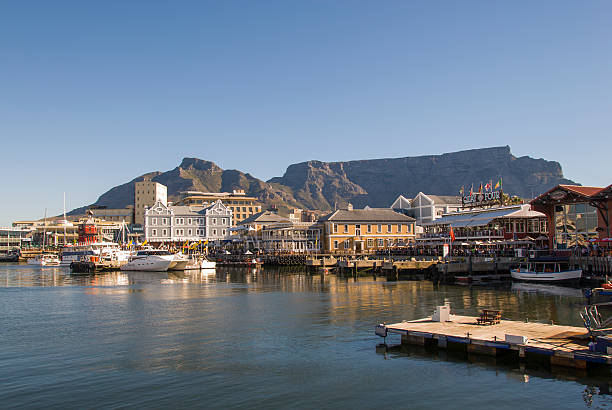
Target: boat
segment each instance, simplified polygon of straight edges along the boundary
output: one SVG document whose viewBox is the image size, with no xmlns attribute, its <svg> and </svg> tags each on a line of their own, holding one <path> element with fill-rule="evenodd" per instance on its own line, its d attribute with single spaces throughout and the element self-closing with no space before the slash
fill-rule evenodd
<svg viewBox="0 0 612 410">
<path fill-rule="evenodd" d="M 5 254 L 0 255 L 0 262 L 18 262 L 20 257 L 20 253 L 19 250 L 10 251 Z"/>
<path fill-rule="evenodd" d="M 131 251 L 122 250 L 119 244 L 112 242 L 94 242 L 83 245 L 69 245 L 62 248 L 61 257 L 61 266 L 70 266 L 72 262 L 92 261 L 92 257 L 94 261 L 108 260 L 127 261 L 131 255 Z"/>
<path fill-rule="evenodd" d="M 26 260 L 28 265 L 39 266 L 60 266 L 60 260 L 58 256 L 54 254 L 44 254 L 43 253 L 36 255 L 34 258 Z"/>
<path fill-rule="evenodd" d="M 190 258 L 185 270 L 214 270 L 216 267 L 216 262 L 208 260 L 207 258 L 202 256 L 203 257 L 194 257 Z"/>
<path fill-rule="evenodd" d="M 173 255 L 173 258 L 172 262 L 168 268 L 168 270 L 177 270 L 175 271 L 185 270 L 190 261 L 189 258 L 185 257 L 183 254 L 179 253 Z"/>
<path fill-rule="evenodd" d="M 128 262 L 121 267 L 121 271 L 154 271 L 163 272 L 168 270 L 170 266 L 175 260 L 175 255 L 166 250 L 148 249 L 137 251 L 135 255 L 130 256 Z"/>
<path fill-rule="evenodd" d="M 578 282 L 582 275 L 582 269 L 571 267 L 567 258 L 542 258 L 538 259 L 533 259 L 521 264 L 518 268 L 510 270 L 511 276 L 513 280 L 532 282 L 559 283 Z"/>
</svg>

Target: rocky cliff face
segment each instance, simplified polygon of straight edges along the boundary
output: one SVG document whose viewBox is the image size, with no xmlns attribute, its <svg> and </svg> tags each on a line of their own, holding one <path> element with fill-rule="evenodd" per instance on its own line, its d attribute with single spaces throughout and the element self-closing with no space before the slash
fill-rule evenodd
<svg viewBox="0 0 612 410">
<path fill-rule="evenodd" d="M 125 184 L 113 188 L 99 197 L 95 204 L 111 207 L 124 207 L 134 202 L 134 183 L 147 177 L 167 186 L 170 199 L 176 199 L 180 191 L 193 190 L 211 192 L 230 192 L 235 189 L 243 189 L 250 196 L 257 197 L 265 206 L 298 207 L 309 209 L 329 210 L 349 202 L 358 207 L 368 205 L 376 207 L 387 207 L 401 194 L 410 198 L 420 191 L 431 194 L 444 195 L 458 195 L 459 188 L 463 185 L 467 188 L 473 183 L 476 190 L 479 184 L 502 177 L 504 192 L 527 198 L 545 191 L 558 184 L 574 182 L 564 178 L 559 163 L 547 160 L 512 156 L 509 146 L 464 151 L 439 155 L 326 163 L 319 161 L 311 161 L 290 165 L 284 175 L 265 182 L 239 170 L 223 170 L 212 162 L 194 158 L 185 158 L 177 168 L 166 172 L 153 172 L 139 177 Z"/>
</svg>

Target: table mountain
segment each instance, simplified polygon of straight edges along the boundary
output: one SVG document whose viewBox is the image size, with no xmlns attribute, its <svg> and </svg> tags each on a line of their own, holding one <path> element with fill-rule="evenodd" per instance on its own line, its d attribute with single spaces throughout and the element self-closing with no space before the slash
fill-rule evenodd
<svg viewBox="0 0 612 410">
<path fill-rule="evenodd" d="M 560 183 L 572 184 L 573 182 L 564 178 L 559 163 L 525 156 L 517 158 L 511 154 L 509 146 L 469 150 L 446 154 L 412 157 L 334 162 L 311 161 L 290 165 L 283 176 L 264 181 L 238 170 L 223 170 L 212 162 L 195 158 L 185 158 L 178 167 L 166 172 L 153 171 L 103 193 L 94 204 L 114 208 L 121 208 L 134 203 L 134 183 L 146 178 L 167 185 L 169 200 L 176 200 L 180 191 L 230 192 L 235 189 L 244 189 L 247 195 L 256 197 L 266 206 L 275 206 L 280 208 L 297 207 L 308 209 L 329 210 L 349 202 L 358 207 L 368 205 L 376 207 L 387 207 L 401 194 L 410 198 L 420 192 L 439 195 L 458 195 L 459 187 L 463 185 L 468 189 L 472 182 L 477 190 L 479 183 L 503 177 L 503 188 L 506 193 L 527 198 L 539 194 Z M 82 213 L 86 207 L 73 210 L 71 214 Z"/>
</svg>

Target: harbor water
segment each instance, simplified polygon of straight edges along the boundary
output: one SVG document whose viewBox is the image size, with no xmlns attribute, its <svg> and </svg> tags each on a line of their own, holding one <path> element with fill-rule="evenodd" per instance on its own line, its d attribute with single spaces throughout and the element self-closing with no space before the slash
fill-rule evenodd
<svg viewBox="0 0 612 410">
<path fill-rule="evenodd" d="M 300 269 L 257 269 L 219 268 L 212 272 L 177 273 L 119 272 L 94 275 L 73 275 L 65 268 L 34 268 L 24 265 L 1 264 L 0 269 L 0 346 L 0 395 L 3 408 L 298 408 L 461 408 L 488 409 L 545 408 L 566 409 L 611 407 L 611 376 L 583 374 L 574 369 L 528 368 L 518 363 L 498 363 L 492 358 L 476 356 L 461 357 L 445 351 L 380 346 L 383 340 L 374 335 L 374 326 L 381 321 L 391 323 L 429 316 L 436 306 L 449 301 L 454 314 L 475 315 L 483 308 L 500 308 L 505 319 L 581 326 L 578 314 L 584 302 L 579 289 L 526 285 L 481 286 L 435 285 L 427 281 L 388 282 L 377 277 L 342 278 L 331 275 L 311 275 Z M 399 344 L 399 336 L 387 339 L 388 345 Z"/>
</svg>

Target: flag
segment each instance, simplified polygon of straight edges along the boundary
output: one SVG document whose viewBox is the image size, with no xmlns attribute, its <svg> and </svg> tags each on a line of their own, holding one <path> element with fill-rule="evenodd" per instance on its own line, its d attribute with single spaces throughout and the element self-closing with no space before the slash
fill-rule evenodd
<svg viewBox="0 0 612 410">
<path fill-rule="evenodd" d="M 131 246 L 132 246 L 133 240 L 130 240 L 128 244 L 126 245 Z"/>
<path fill-rule="evenodd" d="M 184 245 L 183 243 L 183 248 L 187 248 L 189 245 L 188 241 L 185 241 Z"/>
<path fill-rule="evenodd" d="M 459 191 L 460 195 L 463 196 L 464 194 L 464 186 L 461 186 L 460 190 Z"/>
<path fill-rule="evenodd" d="M 148 241 L 146 239 L 141 245 L 143 246 L 147 244 Z"/>
<path fill-rule="evenodd" d="M 501 176 L 495 185 L 495 189 L 497 189 L 502 187 L 502 178 Z"/>
<path fill-rule="evenodd" d="M 485 190 L 487 191 L 491 191 L 492 189 L 492 180 L 490 180 L 485 186 Z"/>
<path fill-rule="evenodd" d="M 473 182 L 472 185 L 471 185 L 469 194 L 472 195 L 473 193 Z"/>
<path fill-rule="evenodd" d="M 452 226 L 450 226 L 450 236 L 451 242 L 454 242 L 455 240 L 455 236 Z"/>
<path fill-rule="evenodd" d="M 481 181 L 478 192 L 479 194 L 482 193 L 483 187 L 483 185 Z"/>
</svg>

